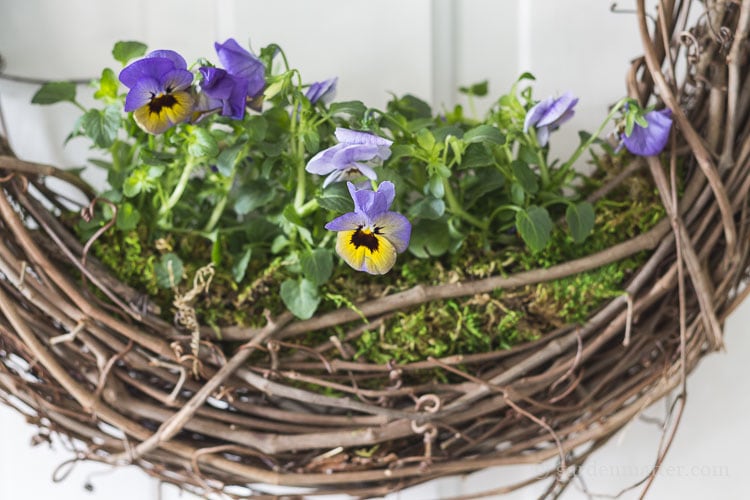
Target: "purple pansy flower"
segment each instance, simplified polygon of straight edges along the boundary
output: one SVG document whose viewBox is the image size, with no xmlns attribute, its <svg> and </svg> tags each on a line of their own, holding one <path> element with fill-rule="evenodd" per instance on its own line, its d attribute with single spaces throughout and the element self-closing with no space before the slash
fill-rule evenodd
<svg viewBox="0 0 750 500">
<path fill-rule="evenodd" d="M 223 43 L 215 42 L 215 47 L 218 57 L 225 69 L 210 67 L 204 67 L 198 68 L 202 76 L 201 88 L 202 92 L 198 100 L 198 111 L 203 112 L 221 108 L 221 114 L 238 120 L 243 118 L 248 98 L 255 98 L 262 92 L 265 85 L 265 67 L 261 61 L 238 44 L 235 40 L 230 38 Z M 201 115 L 197 114 L 198 120 Z"/>
<path fill-rule="evenodd" d="M 376 191 L 365 189 L 358 190 L 351 182 L 347 183 L 350 194 L 354 202 L 354 211 L 343 215 L 326 224 L 325 229 L 337 232 L 336 252 L 354 269 L 372 274 L 386 274 L 395 264 L 397 254 L 405 251 L 409 243 L 411 232 L 411 225 L 407 218 L 400 213 L 388 211 L 395 198 L 395 188 L 392 182 L 383 181 Z"/>
<path fill-rule="evenodd" d="M 335 95 L 338 77 L 333 78 L 311 84 L 305 95 L 313 105 L 320 100 L 320 101 L 327 104 L 332 100 Z"/>
<path fill-rule="evenodd" d="M 353 179 L 360 176 L 364 176 L 372 180 L 376 180 L 377 176 L 373 168 L 380 165 L 391 156 L 390 147 L 393 141 L 369 133 L 340 128 L 335 129 L 335 135 L 339 143 L 316 154 L 307 164 L 306 171 L 319 175 L 328 175 L 323 184 L 323 188 L 334 182 Z"/>
<path fill-rule="evenodd" d="M 262 92 L 265 85 L 265 68 L 262 62 L 248 51 L 239 45 L 236 40 L 231 38 L 226 40 L 223 44 L 215 43 L 215 47 L 218 57 L 226 71 L 232 76 L 245 79 L 247 82 L 247 95 L 251 98 L 255 98 Z"/>
<path fill-rule="evenodd" d="M 536 134 L 539 145 L 543 147 L 548 143 L 550 132 L 555 130 L 574 115 L 574 106 L 578 103 L 578 98 L 568 91 L 558 98 L 549 97 L 541 101 L 535 105 L 527 112 L 524 123 L 524 132 L 528 132 L 528 129 L 533 126 L 536 128 Z"/>
<path fill-rule="evenodd" d="M 194 102 L 189 89 L 193 79 L 193 74 L 187 70 L 187 65 L 183 57 L 171 50 L 157 50 L 125 67 L 119 74 L 120 81 L 130 89 L 126 97 L 124 110 L 133 113 L 134 119 L 141 128 L 147 132 L 154 134 L 162 133 L 172 126 L 185 120 L 190 117 Z"/>
<path fill-rule="evenodd" d="M 246 79 L 229 74 L 226 70 L 212 67 L 201 67 L 199 70 L 203 78 L 201 84 L 202 93 L 209 99 L 201 100 L 200 104 L 200 108 L 211 109 L 221 108 L 221 114 L 238 120 L 244 117 L 247 95 L 248 83 Z"/>
<path fill-rule="evenodd" d="M 648 112 L 643 117 L 648 124 L 647 128 L 642 126 L 636 122 L 629 137 L 624 133 L 621 134 L 621 139 L 626 148 L 633 154 L 641 156 L 649 156 L 658 155 L 664 149 L 669 138 L 672 122 L 672 111 L 668 108 Z"/>
</svg>

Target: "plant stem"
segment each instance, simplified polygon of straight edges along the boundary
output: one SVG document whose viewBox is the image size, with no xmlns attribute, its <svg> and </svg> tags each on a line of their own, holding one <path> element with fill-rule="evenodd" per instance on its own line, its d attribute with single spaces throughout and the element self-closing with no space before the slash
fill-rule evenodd
<svg viewBox="0 0 750 500">
<path fill-rule="evenodd" d="M 596 132 L 589 137 L 587 141 L 579 146 L 567 162 L 554 174 L 555 180 L 563 179 L 567 173 L 583 152 L 589 149 L 593 142 L 597 140 L 599 136 L 607 125 L 619 111 L 622 106 L 631 98 L 623 98 L 616 103 Z"/>
<path fill-rule="evenodd" d="M 193 158 L 189 157 L 183 170 L 177 185 L 167 201 L 161 208 L 159 213 L 163 216 L 164 215 L 175 206 L 181 197 L 188 183 L 192 171 L 196 164 Z"/>
<path fill-rule="evenodd" d="M 312 199 L 298 208 L 298 215 L 303 218 L 315 211 L 319 206 L 317 199 Z"/>
<path fill-rule="evenodd" d="M 227 202 L 228 196 L 226 193 L 218 202 L 216 205 L 215 205 L 209 220 L 202 231 L 209 233 L 213 230 L 222 215 Z"/>
<path fill-rule="evenodd" d="M 484 231 L 487 229 L 487 222 L 483 221 L 467 212 L 461 206 L 456 197 L 448 180 L 444 177 L 443 182 L 445 193 L 445 198 L 447 202 L 449 210 L 455 215 Z"/>
</svg>

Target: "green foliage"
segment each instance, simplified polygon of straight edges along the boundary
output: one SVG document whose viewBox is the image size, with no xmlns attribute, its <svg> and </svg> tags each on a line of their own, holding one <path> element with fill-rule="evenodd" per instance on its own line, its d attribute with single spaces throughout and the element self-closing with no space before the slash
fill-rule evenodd
<svg viewBox="0 0 750 500">
<path fill-rule="evenodd" d="M 135 41 L 118 41 L 114 46 L 112 52 L 113 57 L 123 65 L 127 64 L 131 60 L 142 56 L 146 53 L 147 46 L 141 42 Z"/>
<path fill-rule="evenodd" d="M 547 210 L 541 207 L 531 206 L 525 210 L 518 210 L 516 213 L 516 226 L 520 235 L 532 251 L 536 252 L 545 248 L 549 240 L 553 225 L 552 221 Z"/>
<path fill-rule="evenodd" d="M 308 86 L 277 45 L 261 48 L 259 58 L 265 66 L 265 85 L 262 96 L 249 100 L 241 120 L 222 115 L 220 110 L 193 109 L 190 118 L 156 135 L 145 132 L 123 108 L 127 90 L 121 87 L 117 72 L 107 67 L 92 85 L 96 106 L 86 109 L 77 102 L 74 84 L 60 82 L 44 85 L 32 99 L 37 104 L 70 101 L 84 111 L 69 138 L 85 137 L 106 159 L 92 160 L 92 165 L 107 170 L 107 197 L 118 209 L 103 207 L 92 221 L 78 225 L 83 240 L 114 218 L 111 234 L 98 240 L 96 253 L 121 279 L 158 297 L 169 310 L 168 296 L 200 267 L 212 262 L 217 269 L 213 293 L 198 307 L 206 324 L 259 323 L 263 309 L 279 311 L 284 307 L 302 319 L 336 303 L 350 305 L 367 296 L 365 290 L 408 287 L 445 278 L 445 268 L 465 268 L 462 258 L 473 260 L 474 272 L 502 269 L 498 262 L 509 258 L 522 267 L 532 262 L 543 267 L 567 257 L 585 242 L 588 251 L 599 243 L 593 235 L 609 233 L 597 207 L 583 201 L 586 184 L 577 182 L 573 161 L 597 143 L 597 134 L 582 136 L 581 145 L 568 160 L 549 159 L 549 148 L 538 143 L 535 132 L 524 127 L 525 116 L 534 103 L 529 74 L 523 74 L 507 93 L 498 97 L 485 117 L 466 117 L 461 106 L 437 114 L 428 103 L 412 95 L 394 96 L 383 111 L 358 101 L 312 102 L 305 92 Z M 337 144 L 336 130 L 340 128 L 369 132 L 393 142 L 388 159 L 371 165 L 377 172 L 377 183 L 388 180 L 397 187 L 391 210 L 408 215 L 412 228 L 409 252 L 400 257 L 389 285 L 370 276 L 351 276 L 335 255 L 336 235 L 324 228 L 327 222 L 355 208 L 345 182 L 335 182 L 323 188 L 323 178 L 306 173 L 305 167 L 316 154 Z M 450 301 L 395 318 L 377 347 L 372 332 L 363 336 L 357 349 L 362 355 L 406 361 L 466 350 L 470 352 L 502 347 L 539 333 L 526 323 L 534 314 L 514 311 L 505 298 L 491 297 L 489 302 Z M 588 293 L 570 292 L 570 297 L 595 303 L 608 295 L 627 272 L 611 268 Z M 146 53 L 146 46 L 137 41 L 117 42 L 111 54 L 123 66 Z M 545 291 L 545 305 L 560 314 L 565 293 L 552 289 Z M 623 121 L 626 129 L 642 121 L 642 110 L 630 101 Z M 488 95 L 487 81 L 459 88 L 471 99 Z M 202 60 L 189 67 L 200 84 L 199 66 L 212 63 Z M 497 312 L 492 322 L 480 318 L 485 307 Z M 490 264 L 479 271 L 479 255 Z M 396 356 L 388 346 L 405 347 Z M 189 89 L 198 99 L 199 85 Z"/>
<path fill-rule="evenodd" d="M 53 104 L 60 102 L 75 102 L 76 92 L 76 85 L 72 82 L 49 82 L 42 85 L 40 89 L 33 95 L 31 102 L 34 104 L 46 105 Z"/>
<path fill-rule="evenodd" d="M 305 278 L 300 278 L 296 280 L 292 279 L 285 280 L 281 285 L 280 292 L 280 296 L 287 308 L 296 316 L 301 319 L 309 319 L 313 315 L 319 304 L 321 299 L 318 289 L 315 283 Z"/>
</svg>

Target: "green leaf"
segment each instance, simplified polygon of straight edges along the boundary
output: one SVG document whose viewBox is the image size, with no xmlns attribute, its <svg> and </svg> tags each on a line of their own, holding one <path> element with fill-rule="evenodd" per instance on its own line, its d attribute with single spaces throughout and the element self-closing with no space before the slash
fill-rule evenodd
<svg viewBox="0 0 750 500">
<path fill-rule="evenodd" d="M 226 177 L 232 176 L 231 175 L 237 162 L 244 147 L 244 143 L 236 144 L 221 151 L 216 160 L 216 166 L 219 173 Z"/>
<path fill-rule="evenodd" d="M 183 264 L 180 258 L 175 253 L 168 253 L 163 255 L 158 263 L 156 264 L 154 269 L 157 281 L 157 285 L 162 288 L 170 288 L 177 285 L 181 282 L 183 273 Z"/>
<path fill-rule="evenodd" d="M 593 206 L 589 202 L 583 201 L 578 203 L 569 205 L 566 210 L 566 218 L 572 237 L 576 243 L 580 243 L 584 241 L 593 229 L 595 221 L 595 215 Z"/>
<path fill-rule="evenodd" d="M 346 101 L 344 102 L 335 102 L 331 104 L 329 110 L 332 115 L 341 114 L 347 114 L 360 121 L 368 108 L 360 101 Z"/>
<path fill-rule="evenodd" d="M 75 102 L 76 92 L 76 85 L 72 82 L 49 82 L 42 85 L 40 89 L 34 94 L 31 101 L 33 104 L 48 105 L 66 101 L 71 102 Z"/>
<path fill-rule="evenodd" d="M 110 101 L 116 99 L 119 88 L 119 81 L 113 70 L 109 68 L 105 68 L 102 73 L 99 83 L 99 89 L 94 94 L 95 99 L 104 99 Z"/>
<path fill-rule="evenodd" d="M 265 181 L 257 180 L 247 182 L 241 188 L 242 193 L 238 196 L 234 206 L 235 212 L 240 215 L 245 215 L 256 209 L 265 205 L 271 201 L 275 196 L 274 192 Z"/>
<path fill-rule="evenodd" d="M 430 106 L 424 101 L 412 95 L 408 94 L 400 98 L 395 98 L 387 104 L 387 110 L 392 113 L 400 113 L 409 120 L 422 119 L 432 119 L 432 111 Z"/>
<path fill-rule="evenodd" d="M 409 251 L 420 258 L 428 258 L 442 255 L 455 246 L 456 239 L 449 225 L 445 219 L 439 220 L 421 220 L 418 224 L 414 224 L 409 246 Z"/>
<path fill-rule="evenodd" d="M 406 158 L 413 157 L 416 149 L 414 145 L 410 144 L 394 144 L 391 148 L 391 155 L 389 159 L 392 164 L 398 160 L 398 159 L 406 157 Z"/>
<path fill-rule="evenodd" d="M 553 227 L 553 223 L 545 207 L 531 206 L 525 210 L 520 210 L 516 212 L 516 226 L 520 235 L 529 248 L 534 252 L 538 252 L 546 246 L 550 239 L 550 234 Z"/>
<path fill-rule="evenodd" d="M 478 143 L 468 145 L 461 160 L 460 167 L 462 169 L 469 169 L 489 166 L 494 164 L 495 160 L 489 148 L 486 144 Z"/>
<path fill-rule="evenodd" d="M 345 184 L 346 183 L 334 183 L 326 188 L 323 192 L 321 196 L 317 198 L 319 206 L 327 210 L 337 213 L 351 212 L 354 207 L 352 199 Z"/>
<path fill-rule="evenodd" d="M 303 227 L 306 225 L 302 219 L 293 205 L 289 204 L 283 210 L 282 214 L 286 220 L 297 226 Z"/>
<path fill-rule="evenodd" d="M 464 142 L 470 143 L 489 143 L 501 145 L 505 143 L 505 136 L 494 126 L 484 124 L 486 125 L 480 125 L 469 130 L 464 134 L 463 138 Z"/>
<path fill-rule="evenodd" d="M 141 218 L 141 214 L 134 208 L 132 204 L 126 202 L 119 206 L 115 223 L 117 228 L 123 231 L 129 231 L 136 228 Z"/>
<path fill-rule="evenodd" d="M 470 207 L 472 204 L 486 194 L 505 186 L 505 179 L 501 172 L 493 168 L 485 168 L 477 170 L 475 175 L 468 178 L 468 182 L 465 191 L 466 208 Z"/>
<path fill-rule="evenodd" d="M 417 134 L 416 138 L 417 142 L 422 149 L 427 152 L 431 154 L 436 143 L 435 138 L 429 129 L 424 128 L 420 130 Z"/>
<path fill-rule="evenodd" d="M 312 154 L 317 153 L 319 149 L 320 145 L 320 139 L 319 135 L 315 130 L 309 130 L 302 133 L 302 136 L 306 151 Z"/>
<path fill-rule="evenodd" d="M 236 261 L 232 267 L 232 274 L 233 278 L 236 283 L 240 283 L 244 279 L 248 265 L 250 261 L 252 254 L 252 248 L 247 248 L 240 258 Z"/>
<path fill-rule="evenodd" d="M 331 251 L 323 248 L 318 248 L 314 250 L 305 252 L 300 256 L 300 263 L 303 276 L 317 286 L 324 284 L 330 279 L 333 269 L 333 260 Z"/>
<path fill-rule="evenodd" d="M 420 218 L 433 220 L 442 217 L 445 212 L 445 203 L 442 199 L 438 199 L 433 197 L 426 197 L 410 206 L 408 213 L 411 218 Z"/>
<path fill-rule="evenodd" d="M 281 284 L 280 295 L 287 308 L 291 312 L 298 318 L 303 320 L 311 318 L 320 303 L 320 298 L 319 291 L 313 282 L 303 278 L 297 280 L 287 279 Z"/>
<path fill-rule="evenodd" d="M 514 205 L 520 206 L 524 206 L 525 196 L 525 192 L 523 188 L 520 183 L 516 182 L 512 182 L 510 186 L 510 192 L 511 200 Z"/>
<path fill-rule="evenodd" d="M 538 192 L 539 187 L 538 185 L 537 176 L 526 163 L 520 160 L 512 160 L 511 167 L 513 175 L 525 192 L 532 195 Z"/>
<path fill-rule="evenodd" d="M 190 143 L 188 147 L 189 154 L 194 157 L 202 157 L 213 158 L 218 154 L 219 150 L 216 139 L 206 129 L 198 127 L 194 127 L 191 134 Z"/>
<path fill-rule="evenodd" d="M 246 119 L 244 129 L 248 134 L 248 140 L 256 143 L 263 141 L 266 137 L 268 126 L 268 121 L 261 115 L 253 115 Z"/>
<path fill-rule="evenodd" d="M 80 125 L 85 135 L 91 139 L 97 147 L 104 148 L 108 148 L 113 144 L 120 126 L 121 118 L 120 112 L 118 108 L 113 106 L 108 106 L 102 110 L 96 109 L 89 109 L 81 118 Z"/>
<path fill-rule="evenodd" d="M 484 80 L 467 87 L 459 87 L 459 91 L 464 94 L 476 96 L 481 97 L 487 95 L 488 91 L 488 81 Z"/>
<path fill-rule="evenodd" d="M 141 42 L 133 41 L 117 41 L 114 46 L 112 52 L 114 59 L 121 63 L 123 66 L 133 59 L 143 56 L 146 52 L 147 46 Z"/>
</svg>

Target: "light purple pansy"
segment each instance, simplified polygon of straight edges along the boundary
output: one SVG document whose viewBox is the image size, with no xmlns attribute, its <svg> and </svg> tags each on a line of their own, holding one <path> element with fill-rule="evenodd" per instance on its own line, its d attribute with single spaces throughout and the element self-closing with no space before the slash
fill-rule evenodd
<svg viewBox="0 0 750 500">
<path fill-rule="evenodd" d="M 376 180 L 377 176 L 373 168 L 380 165 L 391 156 L 390 147 L 393 141 L 369 133 L 340 128 L 335 129 L 335 135 L 339 143 L 316 154 L 307 164 L 306 171 L 318 175 L 327 175 L 323 185 L 325 187 L 334 182 L 354 179 L 363 176 L 371 180 Z"/>
<path fill-rule="evenodd" d="M 383 181 L 376 190 L 366 189 L 358 190 L 351 182 L 347 183 L 350 194 L 354 202 L 354 211 L 343 215 L 326 224 L 325 229 L 337 232 L 336 252 L 354 269 L 377 275 L 387 273 L 395 263 L 397 254 L 405 251 L 409 244 L 411 233 L 411 225 L 407 218 L 401 214 L 389 210 L 395 198 L 395 186 L 390 181 Z"/>
<path fill-rule="evenodd" d="M 193 80 L 193 74 L 187 70 L 187 65 L 183 57 L 171 50 L 157 50 L 125 67 L 119 74 L 119 79 L 129 90 L 125 100 L 125 111 L 134 112 L 133 116 L 139 126 L 149 133 L 160 134 L 172 126 L 187 119 L 191 114 L 194 101 L 189 89 Z"/>
<path fill-rule="evenodd" d="M 305 95 L 313 105 L 314 104 L 319 101 L 328 104 L 335 96 L 338 77 L 333 78 L 311 84 Z"/>
<path fill-rule="evenodd" d="M 535 105 L 527 112 L 524 123 L 524 132 L 528 132 L 530 127 L 535 127 L 537 140 L 540 146 L 544 147 L 548 142 L 550 133 L 574 116 L 574 107 L 579 100 L 569 91 L 557 98 L 549 97 L 539 102 Z"/>
<path fill-rule="evenodd" d="M 672 122 L 672 111 L 668 108 L 660 110 L 656 110 L 646 113 L 643 117 L 649 125 L 647 127 L 643 127 L 636 122 L 630 135 L 621 134 L 621 140 L 625 147 L 633 154 L 641 156 L 649 156 L 658 155 L 665 147 L 669 138 Z"/>
</svg>

